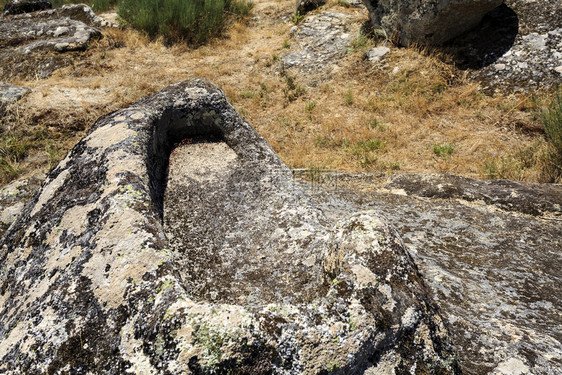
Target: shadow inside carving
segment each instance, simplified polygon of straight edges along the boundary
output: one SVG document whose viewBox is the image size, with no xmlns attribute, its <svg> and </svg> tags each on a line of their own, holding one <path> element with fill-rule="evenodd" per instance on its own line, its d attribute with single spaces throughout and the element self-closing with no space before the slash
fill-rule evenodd
<svg viewBox="0 0 562 375">
<path fill-rule="evenodd" d="M 518 17 L 514 10 L 504 4 L 498 7 L 487 14 L 476 28 L 450 41 L 444 46 L 444 50 L 448 55 L 452 57 L 454 63 L 461 69 L 465 70 L 470 69 L 474 70 L 481 69 L 494 63 L 502 56 L 509 51 L 514 43 L 518 33 L 519 23 Z"/>
<path fill-rule="evenodd" d="M 147 163 L 147 167 L 149 174 L 151 198 L 160 216 L 163 221 L 163 203 L 168 174 L 169 158 L 173 148 L 187 138 L 206 137 L 219 140 L 223 138 L 222 130 L 214 123 L 214 117 L 210 116 L 206 113 L 202 113 L 198 115 L 191 113 L 189 119 L 184 112 L 171 109 L 164 112 L 153 127 L 152 138 L 147 151 L 148 156 Z"/>
</svg>

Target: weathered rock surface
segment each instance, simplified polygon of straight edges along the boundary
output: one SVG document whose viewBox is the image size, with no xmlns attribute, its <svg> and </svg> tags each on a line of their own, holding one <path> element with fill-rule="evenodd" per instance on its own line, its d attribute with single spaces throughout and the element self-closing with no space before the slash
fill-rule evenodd
<svg viewBox="0 0 562 375">
<path fill-rule="evenodd" d="M 22 87 L 0 82 L 0 116 L 2 116 L 7 105 L 14 103 L 19 100 L 24 96 L 32 91 L 28 88 Z"/>
<path fill-rule="evenodd" d="M 90 26 L 82 21 L 99 26 L 109 25 L 109 23 L 96 16 L 90 8 L 84 5 L 68 5 L 61 8 L 31 13 L 0 17 L 0 77 L 4 78 L 17 76 L 24 77 L 48 77 L 54 70 L 72 63 L 73 55 L 62 52 L 83 51 L 88 47 L 92 40 L 101 38 L 102 34 L 97 28 Z"/>
<path fill-rule="evenodd" d="M 488 205 L 492 205 L 507 211 L 514 211 L 530 215 L 537 216 L 562 217 L 562 191 L 560 185 L 547 184 L 525 183 L 507 180 L 487 180 L 481 181 L 454 175 L 431 174 L 427 175 L 394 175 L 386 186 L 389 189 L 396 189 L 404 191 L 407 195 L 414 195 L 422 197 L 448 199 L 462 199 L 470 202 L 481 201 Z"/>
<path fill-rule="evenodd" d="M 17 219 L 28 201 L 30 201 L 40 188 L 42 183 L 44 180 L 44 176 L 40 175 L 33 175 L 35 176 L 21 178 L 3 187 L 0 191 L 0 237 L 2 237 L 11 224 Z"/>
<path fill-rule="evenodd" d="M 49 1 L 43 0 L 12 0 L 6 4 L 4 8 L 4 15 L 12 15 L 16 14 L 27 13 L 44 10 L 51 9 L 52 5 Z"/>
<path fill-rule="evenodd" d="M 482 83 L 482 88 L 487 91 L 497 90 L 526 92 L 560 84 L 562 80 L 562 2 L 546 0 L 506 0 L 505 4 L 488 14 L 477 28 L 453 41 L 451 46 L 459 66 L 471 70 L 471 76 Z"/>
<path fill-rule="evenodd" d="M 395 225 L 412 253 L 447 320 L 460 356 L 463 374 L 562 374 L 562 297 L 560 290 L 562 279 L 562 223 L 552 210 L 546 209 L 550 203 L 559 215 L 562 202 L 562 186 L 514 183 L 503 181 L 481 181 L 437 175 L 425 176 L 411 175 L 394 177 L 383 187 L 372 192 L 344 189 L 341 176 L 338 189 L 317 184 L 309 192 L 328 217 L 334 220 L 347 216 L 359 209 L 372 209 Z"/>
<path fill-rule="evenodd" d="M 291 173 L 265 142 L 232 108 L 221 91 L 205 81 L 196 80 L 175 84 L 123 110 L 103 116 L 48 177 L 38 195 L 27 206 L 3 238 L 0 253 L 0 372 L 7 374 L 36 373 L 148 373 L 343 374 L 404 372 L 457 373 L 457 362 L 444 325 L 429 299 L 414 263 L 393 228 L 371 212 L 356 213 L 336 223 L 326 218 L 292 180 Z M 184 144 L 170 154 L 173 144 Z"/>
<path fill-rule="evenodd" d="M 503 3 L 503 0 L 452 0 L 438 1 L 416 0 L 363 0 L 369 11 L 371 22 L 375 28 L 383 28 L 391 39 L 399 44 L 406 45 L 414 44 L 429 45 L 440 45 L 449 40 L 478 25 L 486 13 Z"/>
<path fill-rule="evenodd" d="M 281 57 L 281 63 L 284 68 L 290 68 L 295 67 L 304 72 L 308 72 L 326 70 L 338 58 L 344 56 L 347 52 L 358 30 L 358 25 L 354 25 L 350 23 L 351 16 L 342 13 L 330 12 L 324 12 L 308 16 L 298 25 L 293 33 L 295 41 L 294 46 L 290 46 L 293 51 Z"/>
</svg>

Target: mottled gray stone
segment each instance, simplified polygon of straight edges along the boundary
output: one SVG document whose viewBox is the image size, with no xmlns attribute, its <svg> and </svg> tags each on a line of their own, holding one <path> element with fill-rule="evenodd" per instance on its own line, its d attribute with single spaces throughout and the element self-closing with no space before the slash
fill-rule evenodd
<svg viewBox="0 0 562 375">
<path fill-rule="evenodd" d="M 32 91 L 28 88 L 22 87 L 0 82 L 0 116 L 4 111 L 6 106 L 10 104 L 14 103 L 19 100 L 24 96 Z"/>
<path fill-rule="evenodd" d="M 500 92 L 509 93 L 518 92 L 524 94 L 539 90 L 548 90 L 560 85 L 560 75 L 556 69 L 562 62 L 562 2 L 547 0 L 506 0 L 505 4 L 488 14 L 476 30 L 454 40 L 454 49 L 462 53 L 457 65 L 469 68 L 469 76 L 480 83 L 481 89 L 488 93 Z M 496 65 L 503 65 L 507 69 L 497 70 Z"/>
<path fill-rule="evenodd" d="M 20 14 L 0 18 L 0 78 L 5 78 L 17 76 L 22 77 L 44 78 L 60 67 L 71 64 L 73 58 L 61 52 L 83 51 L 89 47 L 91 41 L 102 37 L 101 31 L 95 27 L 110 26 L 108 22 L 96 16 L 90 8 L 84 5 L 66 5 L 58 9 L 52 9 L 39 12 Z"/>
<path fill-rule="evenodd" d="M 384 56 L 390 52 L 390 48 L 386 47 L 382 46 L 384 47 L 377 47 L 373 48 L 368 51 L 367 50 L 366 56 L 367 60 L 374 63 L 380 61 Z"/>
<path fill-rule="evenodd" d="M 463 374 L 562 374 L 561 316 L 562 296 L 560 292 L 562 277 L 562 185 L 519 183 L 501 180 L 480 181 L 447 175 L 397 175 L 386 182 L 381 178 L 362 182 L 366 177 L 347 175 L 338 175 L 328 186 L 318 183 L 309 188 L 309 193 L 327 216 L 333 220 L 350 215 L 358 209 L 371 209 L 391 222 L 402 235 L 434 297 L 448 322 L 454 342 L 460 354 Z"/>
<path fill-rule="evenodd" d="M 281 63 L 284 68 L 290 68 L 295 67 L 304 72 L 320 71 L 325 70 L 338 58 L 344 56 L 350 47 L 356 32 L 351 26 L 349 20 L 350 16 L 342 13 L 330 12 L 323 12 L 306 17 L 298 26 L 298 29 L 290 35 L 294 35 L 295 42 L 291 47 L 291 52 L 281 57 Z"/>
<path fill-rule="evenodd" d="M 369 11 L 371 22 L 374 27 L 384 29 L 389 37 L 396 43 L 404 45 L 416 44 L 429 45 L 440 45 L 449 40 L 476 26 L 481 20 L 485 14 L 501 4 L 504 0 L 450 0 L 438 1 L 416 0 L 362 0 Z"/>
<path fill-rule="evenodd" d="M 44 175 L 36 175 L 31 177 L 25 177 L 17 180 L 3 187 L 0 191 L 0 238 L 2 237 L 10 225 L 19 217 L 24 207 L 39 190 L 44 179 Z"/>
<path fill-rule="evenodd" d="M 297 0 L 296 9 L 296 10 L 299 15 L 303 15 L 321 6 L 326 4 L 326 0 Z"/>
<path fill-rule="evenodd" d="M 101 117 L 88 134 L 48 176 L 42 188 L 4 235 L 0 252 L 0 371 L 4 374 L 39 373 L 67 373 L 328 374 L 349 374 L 415 371 L 427 373 L 459 373 L 458 364 L 444 325 L 411 258 L 393 227 L 370 211 L 362 211 L 336 222 L 326 217 L 292 179 L 292 173 L 275 154 L 267 143 L 238 115 L 217 87 L 199 79 L 173 85 L 129 107 Z"/>
</svg>

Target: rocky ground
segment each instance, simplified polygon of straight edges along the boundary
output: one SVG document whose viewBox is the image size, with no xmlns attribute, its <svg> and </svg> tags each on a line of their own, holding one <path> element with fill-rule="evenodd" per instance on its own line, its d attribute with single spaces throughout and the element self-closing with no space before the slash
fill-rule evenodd
<svg viewBox="0 0 562 375">
<path fill-rule="evenodd" d="M 444 100 L 439 91 L 458 76 L 456 71 L 437 83 L 438 90 L 423 99 L 385 94 L 418 92 L 411 82 L 428 74 L 420 53 L 413 62 L 403 58 L 410 53 L 386 41 L 368 42 L 359 34 L 366 20 L 366 9 L 359 4 L 342 2 L 312 11 L 296 24 L 291 20 L 292 3 L 259 1 L 248 30 L 264 33 L 256 39 L 238 28 L 227 41 L 194 51 L 168 48 L 101 27 L 110 25 L 82 7 L 2 18 L 0 29 L 9 22 L 22 26 L 0 34 L 0 78 L 18 85 L 0 84 L 0 105 L 9 109 L 7 120 L 20 119 L 2 130 L 5 136 L 24 121 L 32 129 L 46 117 L 49 131 L 77 121 L 73 116 L 96 117 L 131 102 L 169 82 L 193 75 L 208 76 L 219 83 L 235 105 L 287 160 L 299 160 L 291 150 L 320 156 L 306 160 L 347 160 L 360 154 L 362 167 L 384 151 L 364 152 L 365 139 L 357 140 L 355 148 L 345 145 L 351 135 L 369 131 L 367 139 L 386 136 L 387 153 L 420 155 L 428 152 L 430 161 L 397 166 L 407 171 L 451 171 L 476 176 L 478 167 L 463 169 L 464 159 L 436 157 L 431 150 L 432 144 L 448 141 L 453 124 L 466 123 L 455 139 L 458 154 L 490 151 L 489 139 L 501 139 L 506 150 L 542 138 L 531 113 L 518 110 L 529 102 L 520 98 L 491 105 L 480 98 L 489 94 L 504 100 L 511 93 L 553 88 L 562 80 L 561 2 L 510 0 L 481 23 L 477 30 L 461 36 L 439 52 L 452 57 L 482 91 L 451 86 L 448 92 L 465 117 L 447 113 L 445 105 L 421 112 L 417 109 Z M 345 220 L 354 211 L 373 210 L 399 230 L 448 324 L 460 355 L 464 374 L 556 374 L 562 370 L 560 319 L 561 192 L 560 185 L 519 184 L 506 181 L 484 182 L 442 175 L 397 176 L 388 181 L 375 178 L 367 182 L 352 174 L 344 185 L 303 186 L 330 221 Z M 299 275 L 272 252 L 259 257 L 260 247 L 271 246 L 270 237 L 247 238 L 243 231 L 231 236 L 226 229 L 233 222 L 251 231 L 254 215 L 234 218 L 236 204 L 254 205 L 262 215 L 279 196 L 273 193 L 259 202 L 238 200 L 220 186 L 229 167 L 237 170 L 234 179 L 246 176 L 242 166 L 228 163 L 237 157 L 221 142 L 196 142 L 171 157 L 170 173 L 184 173 L 179 185 L 191 192 L 190 196 L 218 216 L 205 225 L 206 212 L 196 212 L 180 201 L 171 212 L 166 229 L 172 241 L 171 261 L 181 265 L 181 283 L 191 291 L 182 297 L 203 300 L 197 319 L 209 312 L 207 303 L 238 303 L 259 310 L 278 297 L 288 304 L 314 300 L 315 280 L 283 279 L 279 274 Z M 3 234 L 40 187 L 44 174 L 26 176 L 4 187 L 0 193 L 0 228 Z M 211 223 L 219 225 L 220 242 L 201 244 L 208 247 L 191 258 L 181 253 L 185 232 L 173 225 L 187 217 L 199 217 L 194 233 L 203 238 Z M 84 230 L 70 212 L 65 222 L 54 223 L 51 213 L 45 213 L 45 227 L 37 229 L 54 248 L 71 240 Z M 117 267 L 126 267 L 125 257 L 104 253 L 87 267 L 96 271 L 95 290 L 77 303 L 80 310 L 92 295 L 107 300 L 106 274 L 114 276 L 119 289 L 125 284 L 117 271 L 108 272 L 100 259 L 115 256 Z M 136 311 L 136 325 L 125 325 L 123 349 L 139 367 L 153 365 L 132 354 L 139 345 L 132 329 L 141 332 L 143 312 Z M 215 251 L 224 244 L 227 261 L 200 280 L 184 269 L 206 273 L 206 261 L 219 257 Z M 123 209 L 121 198 L 142 210 L 136 191 L 119 189 L 113 182 L 116 209 Z M 152 250 L 142 256 L 142 270 L 157 265 L 164 255 Z M 160 298 L 169 285 L 150 279 L 157 295 L 138 293 L 129 298 Z M 251 243 L 254 263 L 236 258 L 236 246 Z M 79 334 L 77 327 L 67 326 L 72 340 L 60 352 L 70 359 Z M 291 230 L 287 224 L 290 241 L 310 245 L 305 229 Z M 324 342 L 329 349 L 338 348 L 338 363 L 351 346 Z M 69 267 L 83 267 L 74 263 L 75 249 L 59 258 Z M 299 320 L 309 330 L 322 330 L 326 322 Z M 15 337 L 0 344 L 10 348 L 10 361 L 17 359 L 13 343 L 24 338 Z M 196 346 L 209 343 L 198 319 Z M 33 293 L 43 290 L 49 278 L 35 269 L 29 272 L 43 281 Z M 88 191 L 75 168 L 77 192 Z M 95 150 L 118 135 L 105 134 L 105 141 L 93 142 Z M 161 346 L 164 331 L 146 339 Z M 217 360 L 215 351 L 200 348 L 211 362 Z M 367 76 L 376 77 L 376 85 L 359 86 Z M 347 112 L 329 112 L 339 99 Z M 316 368 L 334 366 L 322 355 L 323 362 L 310 364 Z M 411 107 L 405 119 L 395 115 L 404 109 L 399 102 Z M 32 244 L 42 243 L 29 232 L 21 233 Z M 261 258 L 271 260 L 272 268 L 257 267 Z M 215 283 L 218 274 L 231 279 L 229 284 Z M 36 317 L 34 335 L 46 329 Z M 385 159 L 386 169 L 394 171 L 395 159 Z M 62 21 L 51 21 L 58 12 L 70 17 Z M 2 157 L 13 138 L 3 139 Z M 120 325 L 124 310 L 111 316 Z M 212 163 L 216 153 L 224 157 L 223 163 Z M 288 216 L 298 221 L 300 206 Z M 94 349 L 81 345 L 93 361 Z M 42 29 L 22 27 L 31 20 Z M 388 355 L 383 361 L 391 366 L 397 360 Z M 240 274 L 230 274 L 232 263 L 239 267 Z M 509 110 L 487 109 L 509 103 Z M 269 275 L 257 283 L 251 275 Z M 262 222 L 274 232 L 276 222 Z M 281 315 L 270 314 L 278 327 Z M 270 293 L 269 285 L 275 285 L 280 294 Z M 26 158 L 45 159 L 44 152 Z M 179 305 L 172 308 L 179 317 L 183 312 Z M 357 117 L 362 110 L 369 113 L 370 118 Z M 163 233 L 149 230 L 147 236 L 159 236 Z M 320 169 L 306 170 L 314 178 Z M 123 175 L 123 187 L 133 178 Z M 129 279 L 127 288 L 140 289 Z M 24 326 L 11 327 L 17 333 L 23 332 Z M 190 158 L 196 158 L 199 163 L 183 163 Z M 24 37 L 11 31 L 27 30 Z M 293 355 L 287 342 L 286 358 Z M 254 349 L 245 354 L 260 357 Z M 210 196 L 203 193 L 211 183 Z M 352 334 L 332 338 L 350 339 Z M 106 38 L 98 41 L 100 29 Z M 54 271 L 52 262 L 45 269 Z M 172 194 L 169 203 L 179 196 Z"/>
<path fill-rule="evenodd" d="M 531 0 L 507 0 L 504 5 L 489 14 L 476 29 L 451 42 L 457 63 L 470 71 L 471 76 L 482 83 L 482 88 L 488 92 L 511 90 L 522 92 L 558 84 L 562 81 L 562 1 Z"/>
<path fill-rule="evenodd" d="M 447 320 L 462 361 L 463 374 L 556 374 L 562 371 L 562 322 L 559 309 L 562 303 L 559 286 L 562 281 L 562 187 L 521 184 L 505 181 L 482 182 L 445 175 L 403 175 L 388 179 L 380 177 L 361 182 L 361 176 L 340 175 L 328 177 L 324 183 L 307 184 L 308 190 L 327 214 L 334 218 L 345 217 L 358 209 L 371 210 L 386 218 L 399 230 Z"/>
</svg>

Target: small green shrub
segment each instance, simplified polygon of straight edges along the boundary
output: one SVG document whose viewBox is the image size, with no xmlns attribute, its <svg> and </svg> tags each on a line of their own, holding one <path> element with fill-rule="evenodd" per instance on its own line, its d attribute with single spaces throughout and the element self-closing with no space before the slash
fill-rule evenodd
<svg viewBox="0 0 562 375">
<path fill-rule="evenodd" d="M 349 89 L 345 92 L 344 97 L 345 103 L 349 105 L 353 104 L 354 100 L 352 91 L 350 90 L 352 89 Z"/>
<path fill-rule="evenodd" d="M 455 147 L 453 144 L 449 144 L 445 143 L 446 144 L 437 144 L 433 145 L 433 153 L 438 156 L 440 157 L 447 158 L 451 155 L 453 154 Z"/>
<path fill-rule="evenodd" d="M 281 73 L 285 78 L 286 87 L 282 89 L 285 99 L 289 102 L 291 102 L 295 100 L 306 92 L 304 88 L 297 83 L 294 77 L 284 72 Z"/>
<path fill-rule="evenodd" d="M 305 110 L 309 112 L 313 112 L 311 111 L 315 108 L 316 104 L 314 101 L 312 101 L 308 102 L 305 106 Z"/>
<path fill-rule="evenodd" d="M 118 14 L 133 27 L 146 32 L 151 38 L 161 34 L 169 41 L 185 40 L 189 43 L 200 44 L 207 42 L 210 38 L 220 35 L 227 27 L 231 15 L 246 16 L 251 10 L 254 4 L 247 0 L 123 0 L 120 4 Z"/>
<path fill-rule="evenodd" d="M 302 13 L 301 15 L 299 11 L 296 11 L 291 17 L 291 21 L 295 24 L 293 25 L 297 25 L 304 19 L 304 15 Z"/>
<path fill-rule="evenodd" d="M 372 129 L 377 129 L 382 132 L 385 132 L 388 128 L 388 126 L 376 118 L 369 122 L 369 127 Z"/>
<path fill-rule="evenodd" d="M 380 150 L 384 149 L 386 146 L 386 142 L 377 138 L 378 139 L 369 139 L 357 142 L 354 146 L 352 152 L 356 154 L 360 154 L 364 152 L 366 152 Z"/>
<path fill-rule="evenodd" d="M 373 45 L 372 41 L 363 31 L 359 31 L 359 32 L 355 38 L 356 39 L 353 39 L 351 43 L 351 47 L 352 51 L 358 51 L 365 50 Z"/>
</svg>

